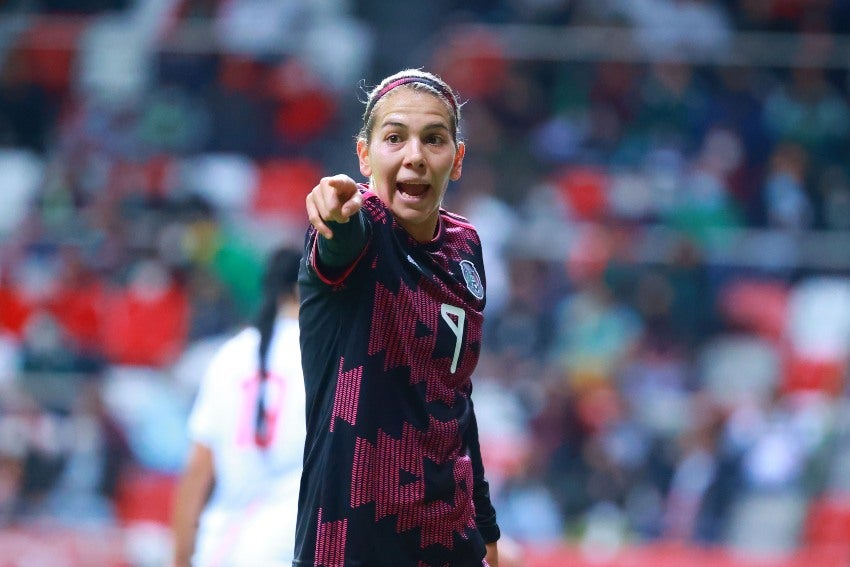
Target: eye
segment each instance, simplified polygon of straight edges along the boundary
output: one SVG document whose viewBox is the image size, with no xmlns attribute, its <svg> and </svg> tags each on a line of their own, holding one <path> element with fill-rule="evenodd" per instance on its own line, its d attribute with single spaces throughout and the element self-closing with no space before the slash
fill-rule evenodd
<svg viewBox="0 0 850 567">
<path fill-rule="evenodd" d="M 445 143 L 445 139 L 442 135 L 438 134 L 430 134 L 424 137 L 424 142 L 431 145 L 441 145 Z"/>
<path fill-rule="evenodd" d="M 395 144 L 401 142 L 401 137 L 400 135 L 395 133 L 391 133 L 386 136 L 385 139 L 388 143 Z"/>
</svg>

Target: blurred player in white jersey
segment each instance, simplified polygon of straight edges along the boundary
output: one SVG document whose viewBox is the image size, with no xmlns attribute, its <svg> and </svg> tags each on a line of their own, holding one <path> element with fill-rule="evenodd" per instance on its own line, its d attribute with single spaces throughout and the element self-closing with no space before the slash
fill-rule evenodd
<svg viewBox="0 0 850 567">
<path fill-rule="evenodd" d="M 188 423 L 192 447 L 178 489 L 173 512 L 174 567 L 274 567 L 291 565 L 305 433 L 305 396 L 300 357 L 296 283 L 301 253 L 281 248 L 270 257 L 264 281 L 264 301 L 256 326 L 244 330 L 224 344 L 214 357 L 202 381 Z"/>
</svg>

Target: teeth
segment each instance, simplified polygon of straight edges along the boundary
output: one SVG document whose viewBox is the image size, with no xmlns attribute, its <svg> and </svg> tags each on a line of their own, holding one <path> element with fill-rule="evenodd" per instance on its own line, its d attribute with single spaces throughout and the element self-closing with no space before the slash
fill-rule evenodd
<svg viewBox="0 0 850 567">
<path fill-rule="evenodd" d="M 408 195 L 412 197 L 417 197 L 424 194 L 428 189 L 428 184 L 411 183 L 406 184 L 399 184 L 398 190 L 405 195 Z"/>
<path fill-rule="evenodd" d="M 398 191 L 405 195 L 417 197 L 425 193 L 428 189 L 429 185 L 427 184 L 411 183 L 398 183 L 397 186 Z"/>
</svg>

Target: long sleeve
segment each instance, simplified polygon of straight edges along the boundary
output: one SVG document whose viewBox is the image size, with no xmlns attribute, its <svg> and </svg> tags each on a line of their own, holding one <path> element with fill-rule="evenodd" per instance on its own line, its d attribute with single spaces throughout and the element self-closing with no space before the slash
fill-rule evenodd
<svg viewBox="0 0 850 567">
<path fill-rule="evenodd" d="M 472 408 L 472 419 L 466 434 L 466 439 L 473 470 L 473 499 L 475 510 L 477 527 L 486 544 L 497 541 L 500 537 L 500 529 L 497 522 L 495 509 L 490 499 L 489 484 L 486 479 L 479 441 L 477 423 L 473 403 Z"/>
<path fill-rule="evenodd" d="M 346 223 L 327 222 L 335 237 L 329 240 L 320 235 L 318 237 L 318 258 L 320 266 L 331 271 L 343 270 L 351 265 L 358 258 L 366 244 L 368 239 L 367 225 L 363 211 L 357 213 Z"/>
</svg>

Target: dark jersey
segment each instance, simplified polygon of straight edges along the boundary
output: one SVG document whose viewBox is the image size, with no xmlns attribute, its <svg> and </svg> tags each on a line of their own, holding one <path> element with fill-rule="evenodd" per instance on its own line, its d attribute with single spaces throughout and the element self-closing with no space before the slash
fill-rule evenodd
<svg viewBox="0 0 850 567">
<path fill-rule="evenodd" d="M 366 221 L 367 243 L 360 257 L 345 271 L 332 277 L 317 264 L 317 233 L 312 228 L 307 232 L 305 260 L 299 280 L 301 299 L 300 319 L 302 359 L 307 395 L 307 438 L 299 503 L 294 566 L 369 567 L 482 566 L 486 542 L 498 540 L 498 531 L 481 460 L 471 394 L 471 375 L 479 357 L 485 284 L 480 241 L 474 228 L 461 217 L 441 210 L 437 237 L 429 243 L 419 243 L 394 222 L 391 211 L 372 193 L 364 189 L 361 213 Z"/>
</svg>

